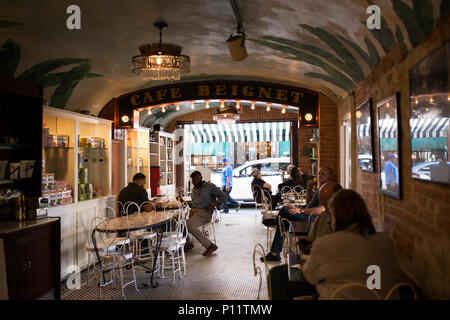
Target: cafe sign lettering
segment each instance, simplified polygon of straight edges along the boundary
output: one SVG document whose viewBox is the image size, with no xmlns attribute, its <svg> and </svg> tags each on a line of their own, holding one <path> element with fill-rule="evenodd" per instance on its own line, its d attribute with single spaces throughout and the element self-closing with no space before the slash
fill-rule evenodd
<svg viewBox="0 0 450 320">
<path fill-rule="evenodd" d="M 237 81 L 204 81 L 200 82 L 181 83 L 174 85 L 161 86 L 128 93 L 117 98 L 115 105 L 115 118 L 117 127 L 130 127 L 129 123 L 122 123 L 121 117 L 126 116 L 133 120 L 134 111 L 139 111 L 151 106 L 197 100 L 235 100 L 268 102 L 278 104 L 284 104 L 299 107 L 300 114 L 312 113 L 314 119 L 308 124 L 317 126 L 316 119 L 318 104 L 318 96 L 316 92 L 301 88 L 268 83 Z"/>
</svg>

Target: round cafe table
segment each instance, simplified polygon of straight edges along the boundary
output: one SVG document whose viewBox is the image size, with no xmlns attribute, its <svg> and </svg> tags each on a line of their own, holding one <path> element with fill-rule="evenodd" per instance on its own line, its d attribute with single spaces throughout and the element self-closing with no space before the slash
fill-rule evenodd
<svg viewBox="0 0 450 320">
<path fill-rule="evenodd" d="M 114 218 L 97 225 L 92 232 L 92 240 L 97 257 L 101 264 L 101 261 L 96 243 L 95 232 L 125 232 L 145 229 L 156 228 L 163 225 L 172 220 L 175 214 L 174 210 L 170 210 L 166 211 L 147 212 Z M 158 256 L 162 239 L 162 232 L 157 229 L 157 234 L 156 257 Z M 156 265 L 156 259 L 155 257 L 151 270 L 150 268 L 152 274 L 150 283 L 153 288 L 157 287 L 159 285 L 154 282 L 154 273 Z M 138 264 L 146 268 L 143 262 L 136 259 L 135 260 Z"/>
</svg>

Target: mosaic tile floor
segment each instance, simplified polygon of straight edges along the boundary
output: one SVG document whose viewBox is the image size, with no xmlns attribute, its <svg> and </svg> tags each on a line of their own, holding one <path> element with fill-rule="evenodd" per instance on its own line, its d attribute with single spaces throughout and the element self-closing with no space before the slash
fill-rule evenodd
<svg viewBox="0 0 450 320">
<path fill-rule="evenodd" d="M 171 274 L 166 274 L 167 278 L 161 279 L 155 276 L 156 281 L 160 284 L 157 288 L 143 287 L 141 283 L 149 281 L 150 275 L 138 266 L 136 274 L 140 290 L 136 292 L 133 284 L 125 288 L 126 299 L 133 300 L 161 299 L 168 300 L 184 299 L 195 300 L 252 300 L 256 300 L 259 280 L 254 275 L 252 257 L 255 244 L 260 242 L 265 248 L 266 242 L 266 230 L 259 220 L 255 222 L 255 210 L 242 208 L 237 214 L 233 209 L 228 215 L 223 214 L 220 222 L 215 225 L 217 242 L 219 249 L 209 257 L 202 256 L 204 249 L 195 241 L 195 248 L 186 254 L 187 266 L 187 275 L 182 279 L 178 279 L 178 285 L 174 286 L 172 283 Z M 68 290 L 64 283 L 62 290 L 62 300 L 98 300 L 99 292 L 96 281 L 91 280 L 88 286 L 85 279 L 81 284 L 81 289 Z M 102 300 L 121 299 L 121 289 L 108 286 L 102 290 Z M 267 300 L 267 291 L 264 280 L 261 298 Z M 125 280 L 132 273 L 127 269 Z"/>
</svg>

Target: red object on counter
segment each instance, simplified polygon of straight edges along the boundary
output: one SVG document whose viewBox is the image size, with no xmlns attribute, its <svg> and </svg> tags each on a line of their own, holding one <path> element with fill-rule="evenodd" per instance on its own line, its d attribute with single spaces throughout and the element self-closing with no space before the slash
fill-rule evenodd
<svg viewBox="0 0 450 320">
<path fill-rule="evenodd" d="M 160 187 L 161 173 L 161 167 L 159 166 L 151 166 L 150 171 L 150 180 L 151 196 L 160 195 L 160 190 L 159 185 Z"/>
</svg>

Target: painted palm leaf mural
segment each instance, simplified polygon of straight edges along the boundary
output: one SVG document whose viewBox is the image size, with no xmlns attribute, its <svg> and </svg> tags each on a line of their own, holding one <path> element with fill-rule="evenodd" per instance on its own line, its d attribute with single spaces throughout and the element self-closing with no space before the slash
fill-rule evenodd
<svg viewBox="0 0 450 320">
<path fill-rule="evenodd" d="M 9 38 L 0 49 L 0 74 L 18 78 L 22 80 L 42 85 L 44 87 L 56 87 L 50 101 L 49 105 L 58 108 L 64 108 L 72 94 L 74 89 L 82 79 L 96 77 L 100 77 L 101 75 L 89 72 L 91 67 L 87 59 L 62 58 L 44 61 L 34 65 L 24 72 L 20 74 L 16 74 L 17 67 L 20 61 L 21 53 L 21 49 L 20 44 Z M 0 28 L 7 28 L 22 25 L 22 23 L 4 20 L 0 20 Z M 62 72 L 51 72 L 68 65 L 76 65 L 68 71 Z"/>
<path fill-rule="evenodd" d="M 295 40 L 266 35 L 259 39 L 251 38 L 249 40 L 259 45 L 273 49 L 284 55 L 286 59 L 305 62 L 322 69 L 324 73 L 310 72 L 305 73 L 306 77 L 320 79 L 330 84 L 349 92 L 368 75 L 363 72 L 363 67 L 360 61 L 366 64 L 371 71 L 378 63 L 381 56 L 389 52 L 398 44 L 407 52 L 408 48 L 413 48 L 423 41 L 428 33 L 433 29 L 435 22 L 433 15 L 433 3 L 429 0 L 412 0 L 412 8 L 402 0 L 391 0 L 393 10 L 402 23 L 407 33 L 405 37 L 398 24 L 393 31 L 385 18 L 381 15 L 381 29 L 367 30 L 372 36 L 376 43 L 367 36 L 363 37 L 366 47 L 362 47 L 356 43 L 340 35 L 328 31 L 322 28 L 299 23 L 298 27 L 316 37 L 325 44 L 328 50 Z M 442 16 L 448 12 L 450 7 L 450 1 L 442 0 L 440 7 L 440 15 Z M 334 100 L 339 99 L 334 92 L 325 86 L 321 88 L 326 95 L 331 95 Z M 384 51 L 379 54 L 376 44 Z M 368 5 L 372 5 L 374 1 L 368 1 Z M 410 46 L 408 47 L 406 39 L 408 39 Z M 362 21 L 365 27 L 366 21 Z"/>
<path fill-rule="evenodd" d="M 116 1 L 103 5 L 101 1 L 80 1 L 81 30 L 69 30 L 66 26 L 68 2 L 51 0 L 18 0 L 10 1 L 0 0 L 0 73 L 44 85 L 44 96 L 50 106 L 72 110 L 87 109 L 96 115 L 110 99 L 135 90 L 173 83 L 158 81 L 146 81 L 130 72 L 131 57 L 140 53 L 138 47 L 145 43 L 153 43 L 159 39 L 159 33 L 151 24 L 162 16 L 170 24 L 163 39 L 183 46 L 183 53 L 191 57 L 191 72 L 182 77 L 181 81 L 206 80 L 243 80 L 281 83 L 322 92 L 338 103 L 363 80 L 388 52 L 399 46 L 407 53 L 423 41 L 439 19 L 449 12 L 450 0 L 266 0 L 238 1 L 247 37 L 248 58 L 237 63 L 231 59 L 226 42 L 236 23 L 229 1 L 196 0 L 194 5 L 191 1 L 176 0 L 154 1 L 144 0 Z M 369 30 L 366 25 L 367 7 L 374 4 L 381 8 L 381 30 Z M 169 116 L 162 114 L 158 118 L 167 120 Z"/>
</svg>

